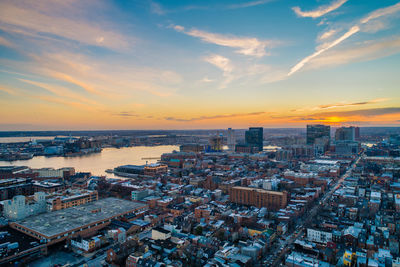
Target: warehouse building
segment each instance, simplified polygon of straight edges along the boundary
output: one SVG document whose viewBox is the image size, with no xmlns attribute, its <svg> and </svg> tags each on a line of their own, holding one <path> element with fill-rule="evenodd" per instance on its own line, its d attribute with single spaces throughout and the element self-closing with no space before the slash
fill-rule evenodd
<svg viewBox="0 0 400 267">
<path fill-rule="evenodd" d="M 118 219 L 124 216 L 137 213 L 147 209 L 147 205 L 141 203 L 133 202 L 116 198 L 106 198 L 101 200 L 78 206 L 30 217 L 24 220 L 10 223 L 11 227 L 17 230 L 33 237 L 49 245 L 57 243 L 67 239 L 71 239 L 80 236 L 85 237 L 93 234 L 110 224 L 112 219 Z"/>
</svg>

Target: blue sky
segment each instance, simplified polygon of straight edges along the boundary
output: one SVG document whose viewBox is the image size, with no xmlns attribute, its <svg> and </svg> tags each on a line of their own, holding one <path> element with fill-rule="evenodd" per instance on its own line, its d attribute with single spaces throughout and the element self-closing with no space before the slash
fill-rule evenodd
<svg viewBox="0 0 400 267">
<path fill-rule="evenodd" d="M 382 125 L 399 126 L 400 110 L 399 70 L 400 66 L 400 1 L 319 0 L 315 1 L 280 1 L 276 0 L 236 1 L 67 1 L 1 1 L 0 6 L 0 130 L 68 129 L 177 129 L 261 126 L 270 127 L 303 127 L 306 123 L 353 124 L 363 126 Z"/>
</svg>

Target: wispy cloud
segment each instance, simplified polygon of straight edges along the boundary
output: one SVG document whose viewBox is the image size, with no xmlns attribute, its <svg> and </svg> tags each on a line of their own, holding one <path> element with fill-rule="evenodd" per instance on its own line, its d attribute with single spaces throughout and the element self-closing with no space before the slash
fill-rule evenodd
<svg viewBox="0 0 400 267">
<path fill-rule="evenodd" d="M 373 104 L 386 101 L 389 99 L 385 98 L 378 98 L 380 99 L 375 99 L 368 101 L 359 102 L 349 103 L 337 103 L 333 104 L 323 105 L 318 106 L 319 109 L 327 109 L 339 107 L 353 106 L 357 106 L 364 105 Z"/>
<path fill-rule="evenodd" d="M 134 117 L 139 117 L 139 115 L 129 111 L 120 111 L 122 112 L 114 113 L 112 115 L 125 118 Z"/>
<path fill-rule="evenodd" d="M 207 76 L 205 77 L 200 81 L 207 83 L 213 82 L 215 80 L 208 78 Z"/>
<path fill-rule="evenodd" d="M 269 2 L 271 2 L 274 0 L 257 0 L 259 1 L 254 1 L 246 2 L 235 4 L 227 5 L 226 7 L 229 9 L 234 9 L 245 8 L 257 6 L 265 4 Z"/>
<path fill-rule="evenodd" d="M 318 50 L 309 56 L 303 59 L 293 67 L 291 69 L 287 76 L 289 76 L 301 69 L 304 65 L 314 58 L 318 56 L 324 52 L 339 44 L 360 30 L 359 26 L 354 26 L 351 28 L 344 34 L 339 38 L 328 44 L 322 48 Z"/>
<path fill-rule="evenodd" d="M 0 46 L 12 47 L 13 45 L 11 42 L 4 38 L 0 36 Z"/>
<path fill-rule="evenodd" d="M 322 41 L 331 37 L 338 31 L 334 29 L 332 29 L 330 30 L 325 32 L 319 36 L 319 40 L 321 40 Z"/>
<path fill-rule="evenodd" d="M 180 118 L 170 117 L 166 117 L 165 120 L 181 122 L 189 122 L 205 120 L 222 119 L 226 119 L 240 117 L 252 116 L 256 116 L 266 114 L 266 112 L 253 112 L 251 113 L 243 113 L 231 114 L 223 115 L 207 116 L 203 116 L 186 119 Z"/>
<path fill-rule="evenodd" d="M 102 102 L 119 99 L 132 100 L 137 93 L 144 92 L 159 97 L 168 97 L 174 94 L 182 80 L 182 77 L 174 71 L 161 69 L 141 67 L 136 67 L 121 61 L 110 64 L 89 56 L 74 53 L 66 51 L 59 51 L 59 53 L 47 53 L 29 54 L 25 55 L 31 60 L 25 62 L 0 59 L 0 64 L 19 70 L 25 73 L 29 73 L 37 75 L 43 79 L 54 80 L 79 88 L 82 95 L 90 96 L 97 101 L 104 100 Z"/>
<path fill-rule="evenodd" d="M 155 14 L 160 15 L 164 15 L 166 12 L 166 10 L 162 8 L 162 7 L 159 3 L 152 1 L 150 1 L 150 11 Z"/>
<path fill-rule="evenodd" d="M 321 116 L 325 117 L 340 116 L 363 116 L 367 117 L 372 116 L 376 116 L 390 114 L 395 114 L 400 113 L 400 107 L 388 107 L 384 108 L 365 109 L 346 111 L 326 112 L 314 113 L 313 116 Z"/>
<path fill-rule="evenodd" d="M 225 35 L 213 33 L 208 32 L 196 29 L 186 30 L 183 26 L 177 25 L 173 25 L 172 28 L 187 35 L 198 38 L 205 42 L 227 47 L 233 48 L 237 49 L 236 52 L 237 53 L 249 56 L 259 57 L 263 57 L 267 54 L 265 50 L 267 46 L 272 45 L 272 41 L 264 40 L 260 40 L 256 38 L 244 37 L 239 37 L 231 35 Z"/>
<path fill-rule="evenodd" d="M 233 4 L 223 4 L 199 5 L 187 5 L 170 9 L 164 7 L 159 3 L 152 1 L 150 3 L 150 11 L 155 14 L 160 15 L 164 15 L 168 13 L 173 13 L 189 11 L 198 10 L 218 10 L 237 9 L 253 7 L 262 5 L 271 2 L 275 0 L 256 0 L 254 1 L 245 1 Z"/>
<path fill-rule="evenodd" d="M 133 39 L 119 33 L 116 28 L 103 21 L 101 25 L 92 23 L 81 10 L 92 9 L 90 6 L 82 7 L 83 2 L 77 1 L 44 1 L 39 4 L 29 1 L 9 1 L 5 0 L 0 2 L 0 29 L 7 32 L 40 38 L 59 38 L 87 45 L 100 46 L 112 49 L 117 49 L 126 48 L 132 43 Z"/>
<path fill-rule="evenodd" d="M 222 70 L 223 70 L 224 73 L 228 74 L 232 72 L 233 68 L 229 59 L 220 55 L 218 55 L 214 54 L 216 55 L 211 55 L 204 58 L 205 61 L 209 63 L 214 65 Z"/>
<path fill-rule="evenodd" d="M 300 17 L 306 17 L 317 18 L 325 15 L 326 14 L 335 10 L 342 6 L 342 5 L 348 1 L 349 0 L 335 0 L 337 1 L 333 1 L 331 4 L 322 6 L 314 10 L 310 11 L 303 11 L 299 8 L 301 7 L 294 7 L 292 8 L 295 13 Z"/>
<path fill-rule="evenodd" d="M 353 47 L 332 50 L 314 59 L 310 62 L 309 67 L 313 69 L 319 68 L 325 66 L 331 66 L 350 63 L 370 60 L 389 56 L 400 52 L 400 37 L 395 39 L 388 39 L 376 41 L 370 41 L 359 43 Z"/>
<path fill-rule="evenodd" d="M 30 97 L 35 98 L 40 99 L 40 100 L 56 104 L 59 104 L 72 107 L 81 109 L 86 110 L 92 111 L 93 109 L 87 105 L 77 101 L 68 100 L 62 97 L 59 97 L 47 95 L 33 95 Z"/>
<path fill-rule="evenodd" d="M 233 79 L 234 78 L 232 74 L 232 72 L 234 68 L 229 59 L 220 55 L 213 54 L 215 55 L 211 55 L 204 58 L 205 61 L 215 66 L 223 71 L 223 75 L 225 78 L 220 87 L 221 89 L 226 87 Z"/>
<path fill-rule="evenodd" d="M 320 105 L 315 107 L 303 109 L 297 109 L 291 111 L 297 112 L 312 111 L 329 109 L 336 108 L 348 107 L 359 106 L 374 104 L 384 102 L 390 100 L 387 98 L 379 98 L 375 99 L 372 100 L 348 103 L 344 102 L 333 103 L 335 104 Z"/>
<path fill-rule="evenodd" d="M 330 49 L 336 46 L 353 35 L 361 31 L 361 27 L 362 27 L 372 20 L 379 18 L 383 16 L 391 15 L 400 11 L 400 3 L 384 8 L 379 9 L 372 12 L 363 18 L 356 24 L 351 27 L 348 31 L 338 38 L 331 42 L 318 47 L 316 51 L 312 54 L 308 56 L 303 59 L 293 67 L 291 69 L 287 76 L 289 76 L 300 70 L 306 64 L 311 60 L 315 58 Z"/>
<path fill-rule="evenodd" d="M 400 11 L 400 2 L 396 4 L 385 8 L 381 8 L 376 10 L 372 12 L 367 16 L 360 20 L 360 23 L 365 24 L 369 22 L 371 20 L 378 18 L 396 13 Z"/>
<path fill-rule="evenodd" d="M 1 86 L 0 84 L 0 92 L 2 92 L 6 93 L 10 95 L 16 95 L 15 91 L 10 88 L 8 88 L 4 86 Z"/>
<path fill-rule="evenodd" d="M 76 93 L 65 87 L 53 84 L 49 84 L 41 82 L 24 79 L 18 79 L 21 81 L 41 88 L 44 89 L 49 92 L 56 96 L 73 101 L 76 103 L 80 103 L 83 105 L 87 105 L 95 107 L 100 107 L 100 105 L 96 102 L 83 96 L 82 94 Z"/>
</svg>

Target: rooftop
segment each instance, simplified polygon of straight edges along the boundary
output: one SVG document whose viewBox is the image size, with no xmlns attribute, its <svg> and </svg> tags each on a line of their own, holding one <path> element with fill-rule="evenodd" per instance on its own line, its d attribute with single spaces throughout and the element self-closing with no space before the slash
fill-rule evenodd
<svg viewBox="0 0 400 267">
<path fill-rule="evenodd" d="M 53 187 L 57 187 L 62 185 L 61 183 L 57 183 L 46 181 L 34 181 L 34 185 L 37 186 L 49 188 Z"/>
<path fill-rule="evenodd" d="M 116 167 L 118 168 L 122 168 L 131 169 L 136 169 L 134 170 L 139 169 L 144 169 L 145 166 L 143 165 L 123 165 L 121 166 Z"/>
<path fill-rule="evenodd" d="M 20 221 L 16 222 L 19 225 L 37 232 L 44 236 L 49 237 L 56 236 L 80 227 L 94 223 L 94 222 L 107 220 L 120 214 L 131 212 L 146 206 L 145 204 L 114 198 L 107 198 L 86 204 L 61 210 L 42 214 L 36 216 L 32 216 Z M 92 212 L 96 210 L 99 212 Z"/>
<path fill-rule="evenodd" d="M 256 191 L 262 193 L 267 192 L 271 194 L 273 194 L 282 195 L 283 193 L 284 192 L 276 191 L 271 191 L 259 188 L 245 187 L 239 186 L 235 186 L 237 187 L 233 187 L 233 189 L 247 190 L 252 191 Z"/>
</svg>

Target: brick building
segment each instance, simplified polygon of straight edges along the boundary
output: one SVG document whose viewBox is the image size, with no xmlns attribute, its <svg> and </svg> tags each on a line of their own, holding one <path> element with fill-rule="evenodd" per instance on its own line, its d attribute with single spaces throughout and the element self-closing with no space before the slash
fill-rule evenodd
<svg viewBox="0 0 400 267">
<path fill-rule="evenodd" d="M 258 188 L 242 187 L 233 187 L 230 192 L 230 201 L 236 203 L 246 205 L 250 205 L 255 206 L 260 208 L 265 207 L 271 210 L 278 210 L 286 207 L 288 202 L 288 193 L 285 191 L 281 192 L 275 191 L 270 191 Z"/>
<path fill-rule="evenodd" d="M 54 211 L 81 205 L 98 200 L 98 192 L 96 191 L 84 190 L 68 190 L 67 192 L 63 192 L 61 195 L 57 195 L 57 194 L 47 200 L 49 210 Z"/>
<path fill-rule="evenodd" d="M 32 179 L 18 178 L 13 178 L 11 179 L 1 179 L 0 182 L 0 201 L 10 199 L 17 195 L 32 195 L 34 192 L 33 183 Z"/>
<path fill-rule="evenodd" d="M 144 169 L 144 175 L 153 176 L 161 175 L 162 174 L 166 174 L 168 170 L 168 166 L 164 164 L 160 164 L 156 163 L 154 164 L 150 164 L 145 166 Z"/>
</svg>

